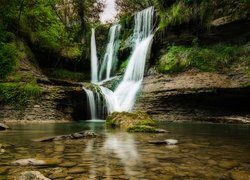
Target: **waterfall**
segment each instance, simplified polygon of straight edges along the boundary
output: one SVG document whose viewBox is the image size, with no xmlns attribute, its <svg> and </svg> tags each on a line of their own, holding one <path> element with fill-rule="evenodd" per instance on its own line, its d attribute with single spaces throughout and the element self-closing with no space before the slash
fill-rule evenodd
<svg viewBox="0 0 250 180">
<path fill-rule="evenodd" d="M 154 34 L 153 33 L 153 25 L 154 7 L 150 7 L 146 9 L 137 13 L 134 18 L 134 22 L 133 41 L 133 48 L 123 79 L 114 92 L 102 86 L 99 86 L 102 94 L 105 99 L 107 111 L 108 115 L 109 114 L 115 111 L 131 111 L 134 105 L 136 98 L 136 96 L 139 91 L 141 87 L 144 75 L 144 71 L 147 58 L 150 52 Z M 109 34 L 109 41 L 104 58 L 102 62 L 99 74 L 99 80 L 104 80 L 105 81 L 110 79 L 113 72 L 114 72 L 117 61 L 117 55 L 119 40 L 120 25 L 115 25 L 111 27 Z M 94 31 L 92 28 L 91 48 L 95 48 L 91 50 L 92 78 L 92 83 L 101 84 L 100 81 L 98 83 L 97 74 L 97 64 L 96 49 L 94 37 Z M 85 90 L 88 96 L 93 96 L 88 98 L 88 100 L 95 96 Z M 92 101 L 89 106 L 95 105 Z M 92 51 L 94 56 L 92 59 Z M 93 47 L 92 44 L 92 39 L 93 41 Z M 91 112 L 92 115 L 92 109 Z"/>
<path fill-rule="evenodd" d="M 102 80 L 106 81 L 109 80 L 114 73 L 116 69 L 118 59 L 117 58 L 117 54 L 119 47 L 119 38 L 121 26 L 118 24 L 116 24 L 112 26 L 109 31 L 109 41 L 107 45 L 106 51 L 104 57 L 102 61 L 101 67 L 99 73 L 99 78 L 100 82 Z"/>
<path fill-rule="evenodd" d="M 96 119 L 96 106 L 95 99 L 93 91 L 83 88 L 86 93 L 87 97 L 87 102 L 88 100 L 89 107 L 91 114 L 91 119 Z"/>
<path fill-rule="evenodd" d="M 95 29 L 93 28 L 92 27 L 91 43 L 91 82 L 94 83 L 98 83 L 98 62 L 97 53 L 96 46 L 95 33 Z"/>
<path fill-rule="evenodd" d="M 134 19 L 135 23 L 134 31 L 133 36 L 134 45 L 134 49 L 128 63 L 123 80 L 118 86 L 114 93 L 117 98 L 119 104 L 122 111 L 131 111 L 133 107 L 135 102 L 136 96 L 141 86 L 144 74 L 145 65 L 147 56 L 149 53 L 153 38 L 153 20 L 154 8 L 150 7 L 136 14 Z"/>
</svg>

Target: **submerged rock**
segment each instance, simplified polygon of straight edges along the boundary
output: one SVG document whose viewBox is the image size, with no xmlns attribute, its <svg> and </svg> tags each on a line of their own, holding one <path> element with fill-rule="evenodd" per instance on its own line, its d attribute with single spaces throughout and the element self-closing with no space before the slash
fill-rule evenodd
<svg viewBox="0 0 250 180">
<path fill-rule="evenodd" d="M 106 125 L 107 127 L 116 128 L 116 127 L 119 128 L 126 130 L 129 132 L 151 132 L 153 133 L 158 132 L 160 131 L 156 129 L 156 123 L 147 113 L 143 112 L 136 112 L 132 113 L 126 112 L 115 112 L 113 113 L 107 117 L 106 121 Z"/>
<path fill-rule="evenodd" d="M 178 140 L 174 139 L 166 139 L 165 141 L 167 145 L 174 145 L 178 144 Z"/>
<path fill-rule="evenodd" d="M 2 123 L 0 123 L 0 131 L 3 130 L 11 129 L 8 127 L 8 126 Z"/>
<path fill-rule="evenodd" d="M 169 146 L 174 145 L 178 144 L 178 140 L 174 139 L 168 139 L 164 140 L 160 140 L 152 141 L 148 141 L 148 143 L 153 144 L 162 144 L 171 145 Z"/>
<path fill-rule="evenodd" d="M 229 173 L 231 174 L 230 175 L 233 180 L 249 180 L 250 178 L 250 173 L 249 172 L 239 171 L 233 171 Z"/>
<path fill-rule="evenodd" d="M 62 135 L 50 137 L 40 138 L 41 139 L 36 139 L 33 141 L 44 142 L 58 141 L 63 140 L 75 139 L 90 138 L 94 138 L 98 136 L 96 133 L 89 131 L 84 131 L 80 132 L 74 133 L 67 135 Z"/>
<path fill-rule="evenodd" d="M 226 169 L 232 169 L 239 166 L 239 162 L 238 162 L 234 160 L 223 160 L 219 162 L 219 167 Z"/>
<path fill-rule="evenodd" d="M 50 180 L 50 179 L 46 177 L 38 171 L 25 171 L 27 172 L 23 172 L 19 175 L 18 175 L 16 179 L 19 180 Z"/>
<path fill-rule="evenodd" d="M 17 160 L 11 163 L 12 165 L 21 166 L 55 166 L 61 163 L 61 160 L 59 159 L 54 158 L 56 159 L 51 158 L 53 159 L 37 159 L 31 158 L 29 159 L 23 159 Z"/>
<path fill-rule="evenodd" d="M 22 159 L 15 161 L 11 163 L 12 165 L 25 166 L 31 165 L 38 166 L 36 165 L 40 166 L 38 165 L 44 165 L 45 163 L 45 161 L 43 160 L 39 160 L 31 158 L 29 159 Z"/>
</svg>

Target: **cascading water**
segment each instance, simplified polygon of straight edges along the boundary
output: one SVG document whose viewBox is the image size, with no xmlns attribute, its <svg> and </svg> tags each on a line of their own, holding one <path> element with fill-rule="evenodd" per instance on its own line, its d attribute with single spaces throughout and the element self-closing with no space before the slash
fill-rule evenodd
<svg viewBox="0 0 250 180">
<path fill-rule="evenodd" d="M 95 33 L 95 29 L 93 28 L 92 27 L 91 43 L 91 83 L 98 83 L 98 61 L 96 47 Z"/>
<path fill-rule="evenodd" d="M 143 80 L 145 66 L 147 57 L 150 52 L 152 42 L 153 38 L 153 24 L 154 8 L 150 7 L 137 13 L 134 19 L 135 25 L 133 35 L 133 49 L 132 54 L 130 57 L 129 62 L 124 75 L 123 79 L 114 92 L 105 87 L 99 86 L 106 101 L 107 114 L 117 111 L 131 111 L 134 105 L 138 91 L 139 91 Z M 101 80 L 106 70 L 106 75 L 105 79 L 110 79 L 111 74 L 112 70 L 112 65 L 116 63 L 115 59 L 117 55 L 117 49 L 113 48 L 119 48 L 115 44 L 119 40 L 115 40 L 118 34 L 113 31 L 117 31 L 120 27 L 113 26 L 114 29 L 110 30 L 110 37 L 109 42 L 114 44 L 108 44 L 106 53 L 100 71 L 99 77 Z M 96 70 L 97 64 L 97 57 L 91 60 L 94 60 L 92 70 Z M 96 79 L 96 72 L 92 73 L 92 78 L 92 82 L 96 83 L 93 79 Z M 92 29 L 92 36 L 94 34 Z M 91 47 L 92 49 L 92 42 Z"/>
<path fill-rule="evenodd" d="M 96 106 L 95 99 L 93 91 L 83 88 L 86 93 L 87 97 L 87 100 L 88 102 L 91 115 L 91 119 L 96 119 Z"/>
<path fill-rule="evenodd" d="M 99 81 L 105 81 L 109 80 L 114 73 L 116 69 L 118 58 L 117 59 L 117 54 L 119 47 L 119 39 L 120 31 L 121 27 L 120 24 L 116 24 L 112 26 L 109 31 L 109 41 L 107 45 L 106 52 L 102 61 L 101 67 L 99 73 Z"/>
<path fill-rule="evenodd" d="M 118 103 L 114 104 L 110 111 L 131 111 L 135 103 L 136 95 L 140 88 L 143 78 L 146 60 L 148 54 L 149 54 L 151 43 L 153 39 L 153 22 L 154 8 L 150 7 L 136 14 L 134 19 L 135 23 L 134 31 L 133 36 L 134 45 L 133 52 L 130 58 L 129 63 L 126 69 L 124 77 L 122 81 L 114 92 L 113 94 L 107 94 L 103 92 L 106 98 L 106 101 L 108 101 L 115 98 Z M 109 95 L 113 95 L 115 97 L 110 98 Z M 107 104 L 112 104 L 112 102 L 107 102 Z"/>
</svg>

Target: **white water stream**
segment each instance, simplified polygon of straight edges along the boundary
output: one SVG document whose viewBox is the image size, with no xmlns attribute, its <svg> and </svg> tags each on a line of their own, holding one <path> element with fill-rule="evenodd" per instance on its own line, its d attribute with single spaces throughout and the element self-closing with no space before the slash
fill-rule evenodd
<svg viewBox="0 0 250 180">
<path fill-rule="evenodd" d="M 108 81 L 115 72 L 117 65 L 118 60 L 117 55 L 119 47 L 119 38 L 121 26 L 120 24 L 115 24 L 110 28 L 109 35 L 109 41 L 107 45 L 106 52 L 102 61 L 102 62 L 99 73 L 99 81 Z"/>
<path fill-rule="evenodd" d="M 106 101 L 106 105 L 108 114 L 117 111 L 131 111 L 134 105 L 136 98 L 136 96 L 140 89 L 143 79 L 145 66 L 148 55 L 149 55 L 153 38 L 153 22 L 154 10 L 153 6 L 139 12 L 135 15 L 134 22 L 133 43 L 133 50 L 128 63 L 123 79 L 114 92 L 102 86 L 99 86 Z M 91 56 L 92 74 L 92 78 L 91 82 L 97 84 L 101 84 L 101 80 L 106 81 L 111 78 L 112 73 L 114 73 L 115 67 L 117 63 L 117 53 L 119 46 L 119 39 L 120 25 L 115 25 L 111 27 L 109 35 L 109 43 L 107 46 L 106 52 L 100 69 L 99 76 L 99 82 L 97 77 L 98 61 L 97 63 L 96 49 L 95 42 L 92 42 L 92 40 L 95 41 L 95 34 L 93 29 L 92 33 L 91 42 Z M 90 107 L 96 102 L 90 103 Z M 95 97 L 91 100 L 95 101 Z M 90 94 L 86 92 L 88 96 Z M 96 105 L 95 110 L 96 112 Z"/>
<path fill-rule="evenodd" d="M 95 29 L 93 28 L 92 27 L 91 43 L 91 83 L 98 83 L 98 62 L 97 53 L 96 46 L 95 33 Z"/>
</svg>

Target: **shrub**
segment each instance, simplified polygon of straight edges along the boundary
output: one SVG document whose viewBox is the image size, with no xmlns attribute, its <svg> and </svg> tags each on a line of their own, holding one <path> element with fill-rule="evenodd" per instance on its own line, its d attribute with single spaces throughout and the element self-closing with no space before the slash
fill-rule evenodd
<svg viewBox="0 0 250 180">
<path fill-rule="evenodd" d="M 55 69 L 49 68 L 51 69 L 46 69 L 45 72 L 48 76 L 55 78 L 68 80 L 72 81 L 76 81 L 80 82 L 88 78 L 85 73 L 75 72 L 64 69 Z"/>
<path fill-rule="evenodd" d="M 16 60 L 18 52 L 18 50 L 14 43 L 1 43 L 0 46 L 0 79 L 2 79 L 6 77 L 14 70 L 16 64 Z"/>
<path fill-rule="evenodd" d="M 181 46 L 177 46 L 173 45 L 167 49 L 167 53 L 161 57 L 158 66 L 158 70 L 163 73 L 168 73 L 179 72 L 185 70 L 189 68 L 196 68 L 202 71 L 212 72 L 217 71 L 224 70 L 222 69 L 229 66 L 236 60 L 242 59 L 247 61 L 247 57 L 249 57 L 248 52 L 244 46 L 237 46 L 225 44 L 218 44 L 213 46 L 207 47 L 200 47 L 197 45 L 191 47 Z"/>
<path fill-rule="evenodd" d="M 19 83 L 0 83 L 0 102 L 7 104 L 13 105 L 20 108 L 24 107 L 29 99 L 33 97 L 34 98 L 38 98 L 41 94 L 41 90 L 39 86 L 35 83 L 34 82 L 32 83 L 23 84 Z"/>
</svg>

